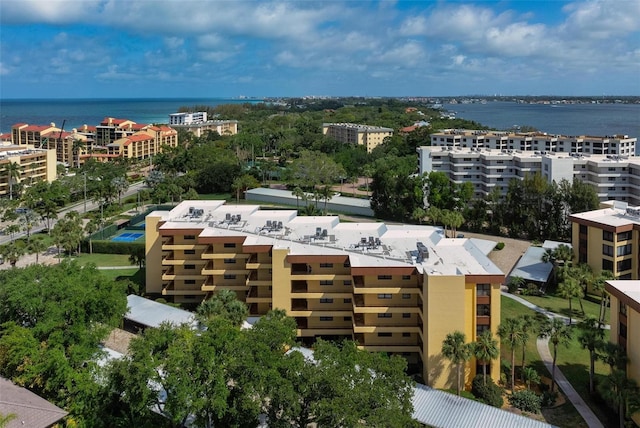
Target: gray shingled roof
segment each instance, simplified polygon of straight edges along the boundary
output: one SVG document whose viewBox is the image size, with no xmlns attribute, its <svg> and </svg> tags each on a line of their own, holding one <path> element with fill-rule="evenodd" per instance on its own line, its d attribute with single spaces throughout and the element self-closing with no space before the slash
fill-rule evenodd
<svg viewBox="0 0 640 428">
<path fill-rule="evenodd" d="M 17 417 L 7 424 L 7 428 L 27 427 L 32 428 L 44 428 L 50 426 L 67 415 L 67 412 L 35 394 L 25 388 L 15 385 L 10 381 L 4 378 L 0 377 L 0 413 L 3 415 L 15 414 Z"/>
<path fill-rule="evenodd" d="M 421 384 L 417 384 L 414 391 L 413 403 L 414 409 L 413 418 L 418 421 L 429 426 L 440 428 L 484 428 L 488 427 L 495 428 L 549 428 L 551 425 L 475 401 L 429 387 Z"/>
</svg>

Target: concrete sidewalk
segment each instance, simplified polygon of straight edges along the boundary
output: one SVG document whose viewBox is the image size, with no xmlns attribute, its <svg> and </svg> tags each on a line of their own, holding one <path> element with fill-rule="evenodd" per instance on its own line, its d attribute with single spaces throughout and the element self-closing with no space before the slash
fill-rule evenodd
<svg viewBox="0 0 640 428">
<path fill-rule="evenodd" d="M 590 428 L 604 428 L 604 426 L 598 418 L 588 406 L 556 365 L 555 374 L 555 381 L 566 396 L 571 402 Z M 550 318 L 558 318 L 562 319 L 568 324 L 568 317 L 551 312 L 510 293 L 502 292 L 502 295 L 518 302 L 535 311 L 545 315 Z M 536 343 L 538 352 L 543 362 L 551 374 L 553 365 L 553 360 L 548 343 L 548 338 L 543 339 L 539 338 Z"/>
</svg>

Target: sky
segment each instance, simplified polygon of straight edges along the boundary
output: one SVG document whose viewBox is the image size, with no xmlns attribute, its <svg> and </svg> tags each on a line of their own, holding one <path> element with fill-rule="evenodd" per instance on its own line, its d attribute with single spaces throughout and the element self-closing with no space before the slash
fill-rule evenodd
<svg viewBox="0 0 640 428">
<path fill-rule="evenodd" d="M 349 1 L 139 0 L 0 0 L 0 98 L 165 98 L 347 96 L 567 95 L 571 96 L 640 95 L 640 0 L 606 0 L 402 1 Z"/>
</svg>

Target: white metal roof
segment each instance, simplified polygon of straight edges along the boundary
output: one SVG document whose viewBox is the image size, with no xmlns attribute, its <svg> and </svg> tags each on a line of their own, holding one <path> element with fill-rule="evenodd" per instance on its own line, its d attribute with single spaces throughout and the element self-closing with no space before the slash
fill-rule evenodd
<svg viewBox="0 0 640 428">
<path fill-rule="evenodd" d="M 128 311 L 125 318 L 142 325 L 149 327 L 157 327 L 166 322 L 174 325 L 187 324 L 194 326 L 196 325 L 195 317 L 192 313 L 184 310 L 160 303 L 135 295 L 127 295 L 128 307 Z"/>
</svg>

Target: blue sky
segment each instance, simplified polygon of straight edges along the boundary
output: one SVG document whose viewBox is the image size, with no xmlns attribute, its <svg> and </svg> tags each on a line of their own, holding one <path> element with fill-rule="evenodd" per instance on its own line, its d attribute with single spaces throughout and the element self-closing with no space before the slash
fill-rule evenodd
<svg viewBox="0 0 640 428">
<path fill-rule="evenodd" d="M 546 95 L 640 95 L 640 0 L 440 1 L 341 1 L 71 0 L 0 0 L 0 98 L 201 97 L 272 96 L 371 96 Z"/>
</svg>

